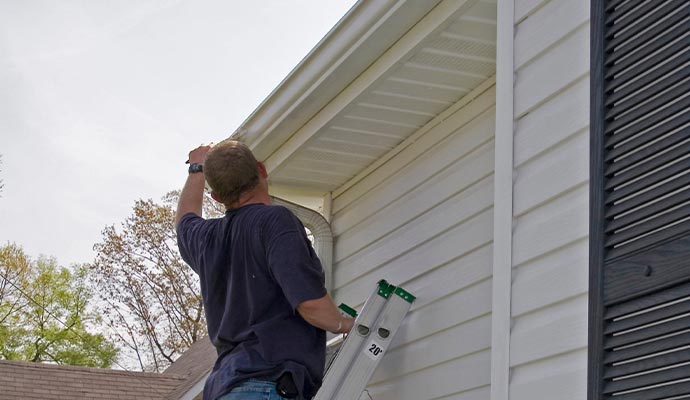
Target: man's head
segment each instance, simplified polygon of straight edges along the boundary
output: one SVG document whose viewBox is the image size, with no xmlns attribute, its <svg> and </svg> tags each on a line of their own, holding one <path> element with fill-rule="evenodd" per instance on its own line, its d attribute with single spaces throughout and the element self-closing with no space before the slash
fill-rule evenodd
<svg viewBox="0 0 690 400">
<path fill-rule="evenodd" d="M 213 198 L 231 208 L 236 205 L 242 194 L 255 188 L 259 185 L 261 176 L 265 177 L 265 171 L 247 146 L 237 141 L 231 140 L 226 140 L 215 145 L 209 152 L 204 163 L 204 172 L 205 178 L 212 190 Z"/>
</svg>

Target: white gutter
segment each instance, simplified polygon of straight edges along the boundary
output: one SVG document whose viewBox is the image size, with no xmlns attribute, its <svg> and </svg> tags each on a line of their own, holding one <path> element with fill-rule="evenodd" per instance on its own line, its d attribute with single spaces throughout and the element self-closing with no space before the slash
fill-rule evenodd
<svg viewBox="0 0 690 400">
<path fill-rule="evenodd" d="M 274 205 L 284 206 L 294 213 L 311 232 L 314 237 L 314 249 L 322 264 L 325 274 L 325 285 L 328 292 L 332 289 L 331 279 L 332 275 L 333 249 L 333 237 L 330 225 L 327 221 L 320 213 L 302 206 L 276 197 L 272 197 L 272 201 Z"/>
</svg>

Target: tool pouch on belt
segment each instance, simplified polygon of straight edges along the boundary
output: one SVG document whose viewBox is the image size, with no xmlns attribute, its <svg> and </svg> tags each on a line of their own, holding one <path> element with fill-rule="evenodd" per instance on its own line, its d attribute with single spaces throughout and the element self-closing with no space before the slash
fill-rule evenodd
<svg viewBox="0 0 690 400">
<path fill-rule="evenodd" d="M 285 372 L 280 376 L 276 382 L 276 390 L 279 395 L 284 398 L 289 399 L 296 399 L 299 393 L 296 387 L 290 372 Z"/>
</svg>

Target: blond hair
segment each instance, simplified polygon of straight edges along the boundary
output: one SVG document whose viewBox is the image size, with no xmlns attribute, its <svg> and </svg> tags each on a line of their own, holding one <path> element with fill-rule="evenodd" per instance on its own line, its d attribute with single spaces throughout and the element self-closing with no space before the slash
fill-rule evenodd
<svg viewBox="0 0 690 400">
<path fill-rule="evenodd" d="M 210 187 L 222 202 L 229 208 L 239 200 L 240 195 L 256 187 L 259 182 L 259 172 L 258 163 L 251 151 L 246 145 L 237 141 L 228 139 L 215 145 L 209 152 L 204 163 L 204 175 Z"/>
</svg>

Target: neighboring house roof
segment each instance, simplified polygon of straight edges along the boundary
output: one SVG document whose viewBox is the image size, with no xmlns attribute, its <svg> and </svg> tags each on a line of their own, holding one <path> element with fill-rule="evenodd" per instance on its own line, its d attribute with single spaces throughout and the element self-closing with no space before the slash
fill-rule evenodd
<svg viewBox="0 0 690 400">
<path fill-rule="evenodd" d="M 166 399 L 174 400 L 186 398 L 196 398 L 195 395 L 200 394 L 205 379 L 210 372 L 214 364 L 217 357 L 215 348 L 210 341 L 208 337 L 204 337 L 196 342 L 167 369 L 163 373 L 164 375 L 183 376 L 185 381 L 169 394 Z"/>
<path fill-rule="evenodd" d="M 112 399 L 161 400 L 172 400 L 200 398 L 201 388 L 216 359 L 216 350 L 206 336 L 196 342 L 163 373 L 133 372 L 109 369 L 69 366 L 29 362 L 0 360 L 0 400 L 5 399 L 91 399 L 108 400 Z"/>
<path fill-rule="evenodd" d="M 14 361 L 0 361 L 0 399 L 70 399 L 94 399 L 107 400 L 112 399 L 161 400 L 186 380 L 184 375 L 121 371 L 117 370 Z"/>
</svg>

